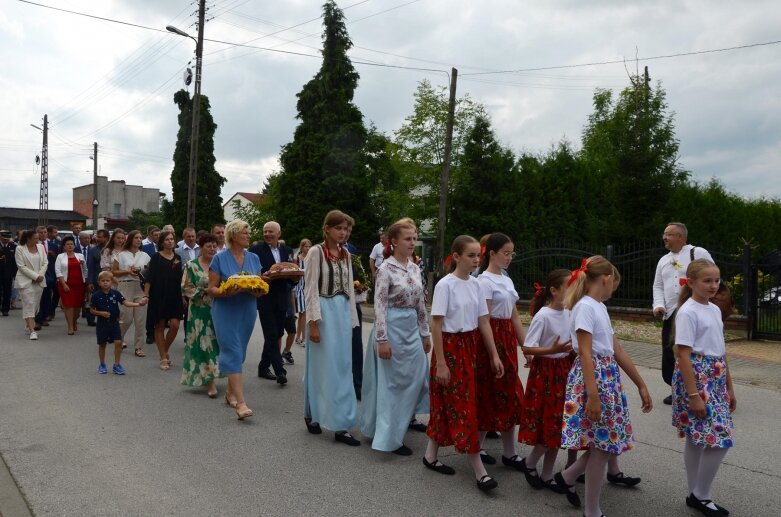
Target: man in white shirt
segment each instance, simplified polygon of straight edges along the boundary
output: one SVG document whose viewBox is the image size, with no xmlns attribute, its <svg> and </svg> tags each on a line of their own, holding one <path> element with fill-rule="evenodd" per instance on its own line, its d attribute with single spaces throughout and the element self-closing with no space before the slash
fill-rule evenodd
<svg viewBox="0 0 781 517">
<path fill-rule="evenodd" d="M 670 386 L 674 369 L 675 359 L 673 348 L 674 343 L 671 343 L 671 332 L 678 303 L 678 299 L 681 289 L 681 279 L 685 279 L 688 266 L 693 259 L 705 259 L 714 261 L 707 250 L 687 244 L 688 231 L 684 223 L 672 222 L 667 225 L 662 236 L 665 248 L 670 252 L 659 260 L 656 269 L 653 286 L 653 313 L 655 317 L 663 319 L 662 336 L 662 374 L 664 382 Z M 671 395 L 664 399 L 665 404 L 670 405 L 672 400 Z"/>
<path fill-rule="evenodd" d="M 200 248 L 196 241 L 197 236 L 194 228 L 188 227 L 183 230 L 183 239 L 180 245 L 175 251 L 180 257 L 183 263 L 193 260 L 200 255 Z"/>
<path fill-rule="evenodd" d="M 217 238 L 217 252 L 221 251 L 225 249 L 225 243 L 224 239 L 225 233 L 225 225 L 221 224 L 214 224 L 210 232 Z"/>
<path fill-rule="evenodd" d="M 369 259 L 369 263 L 372 275 L 372 278 L 376 280 L 376 276 L 377 270 L 383 261 L 383 253 L 385 245 L 387 239 L 387 235 L 384 231 L 379 235 L 380 241 L 373 248 L 370 254 Z"/>
</svg>

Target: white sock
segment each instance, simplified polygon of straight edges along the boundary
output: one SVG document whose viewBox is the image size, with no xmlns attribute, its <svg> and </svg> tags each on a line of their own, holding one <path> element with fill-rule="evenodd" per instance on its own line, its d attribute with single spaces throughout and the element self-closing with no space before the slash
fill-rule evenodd
<svg viewBox="0 0 781 517">
<path fill-rule="evenodd" d="M 476 480 L 478 481 L 484 476 L 488 474 L 480 458 L 480 454 L 467 454 L 467 458 L 469 463 L 473 470 Z"/>
<path fill-rule="evenodd" d="M 616 475 L 621 472 L 620 468 L 618 464 L 618 455 L 610 454 L 607 471 L 611 475 Z"/>
<path fill-rule="evenodd" d="M 707 499 L 712 499 L 711 490 L 712 484 L 721 464 L 729 449 L 725 448 L 704 447 L 700 461 L 696 484 L 692 492 L 696 498 L 700 500 Z M 706 506 L 712 509 L 716 509 L 715 505 L 711 503 Z"/>
<path fill-rule="evenodd" d="M 586 477 L 585 486 L 585 501 L 584 514 L 588 517 L 600 517 L 602 514 L 600 507 L 600 499 L 601 489 L 605 479 L 607 464 L 611 455 L 610 453 L 597 449 L 591 449 L 585 472 Z"/>
<path fill-rule="evenodd" d="M 480 431 L 479 434 L 479 445 L 482 453 L 484 450 L 484 442 L 486 438 L 487 434 L 487 431 Z"/>
<path fill-rule="evenodd" d="M 685 441 L 685 445 L 683 455 L 689 491 L 690 493 L 694 493 L 697 483 L 702 455 L 704 448 L 694 444 L 688 436 Z"/>
<path fill-rule="evenodd" d="M 427 462 L 432 463 L 432 464 L 436 462 L 438 457 L 439 444 L 430 439 L 429 438 L 426 450 L 424 456 Z"/>
<path fill-rule="evenodd" d="M 571 465 L 562 472 L 562 476 L 567 485 L 574 485 L 578 476 L 585 473 L 585 472 L 589 458 L 593 449 L 589 449 L 584 453 Z"/>
<path fill-rule="evenodd" d="M 535 445 L 532 450 L 526 457 L 526 464 L 527 468 L 536 470 L 537 464 L 540 458 L 544 454 L 547 449 L 542 445 Z"/>
<path fill-rule="evenodd" d="M 542 472 L 540 474 L 542 480 L 547 481 L 551 480 L 553 476 L 553 471 L 555 463 L 559 449 L 555 448 L 551 448 L 546 450 L 544 457 L 543 464 Z"/>
<path fill-rule="evenodd" d="M 514 426 L 511 431 L 501 433 L 501 437 L 503 445 L 503 453 L 506 458 L 511 458 L 517 454 L 516 450 L 517 434 L 518 426 Z"/>
</svg>

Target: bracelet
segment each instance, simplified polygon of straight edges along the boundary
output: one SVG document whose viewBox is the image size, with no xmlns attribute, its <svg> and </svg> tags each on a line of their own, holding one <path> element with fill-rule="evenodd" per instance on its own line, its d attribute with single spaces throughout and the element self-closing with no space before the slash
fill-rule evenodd
<svg viewBox="0 0 781 517">
<path fill-rule="evenodd" d="M 687 396 L 691 398 L 692 397 L 699 396 L 699 393 L 697 392 L 693 393 L 687 393 Z"/>
</svg>

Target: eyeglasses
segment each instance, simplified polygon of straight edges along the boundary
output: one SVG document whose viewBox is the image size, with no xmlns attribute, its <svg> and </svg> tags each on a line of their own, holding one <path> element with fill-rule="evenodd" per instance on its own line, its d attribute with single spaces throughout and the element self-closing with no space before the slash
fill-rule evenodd
<svg viewBox="0 0 781 517">
<path fill-rule="evenodd" d="M 666 232 L 662 234 L 662 237 L 672 237 L 679 236 L 682 234 L 675 232 Z"/>
<path fill-rule="evenodd" d="M 516 256 L 516 252 L 503 251 L 501 252 L 505 257 L 510 258 L 515 258 Z"/>
</svg>

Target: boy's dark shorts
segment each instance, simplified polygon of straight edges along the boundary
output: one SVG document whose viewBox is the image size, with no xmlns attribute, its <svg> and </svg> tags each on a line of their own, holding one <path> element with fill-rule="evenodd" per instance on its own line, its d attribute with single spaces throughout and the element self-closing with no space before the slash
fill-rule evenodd
<svg viewBox="0 0 781 517">
<path fill-rule="evenodd" d="M 96 326 L 97 344 L 100 345 L 105 345 L 109 343 L 113 343 L 116 341 L 122 341 L 122 336 L 119 322 L 107 323 L 102 323 L 98 322 Z"/>
<path fill-rule="evenodd" d="M 296 334 L 296 316 L 290 315 L 285 317 L 284 326 L 285 332 L 288 334 Z"/>
</svg>

